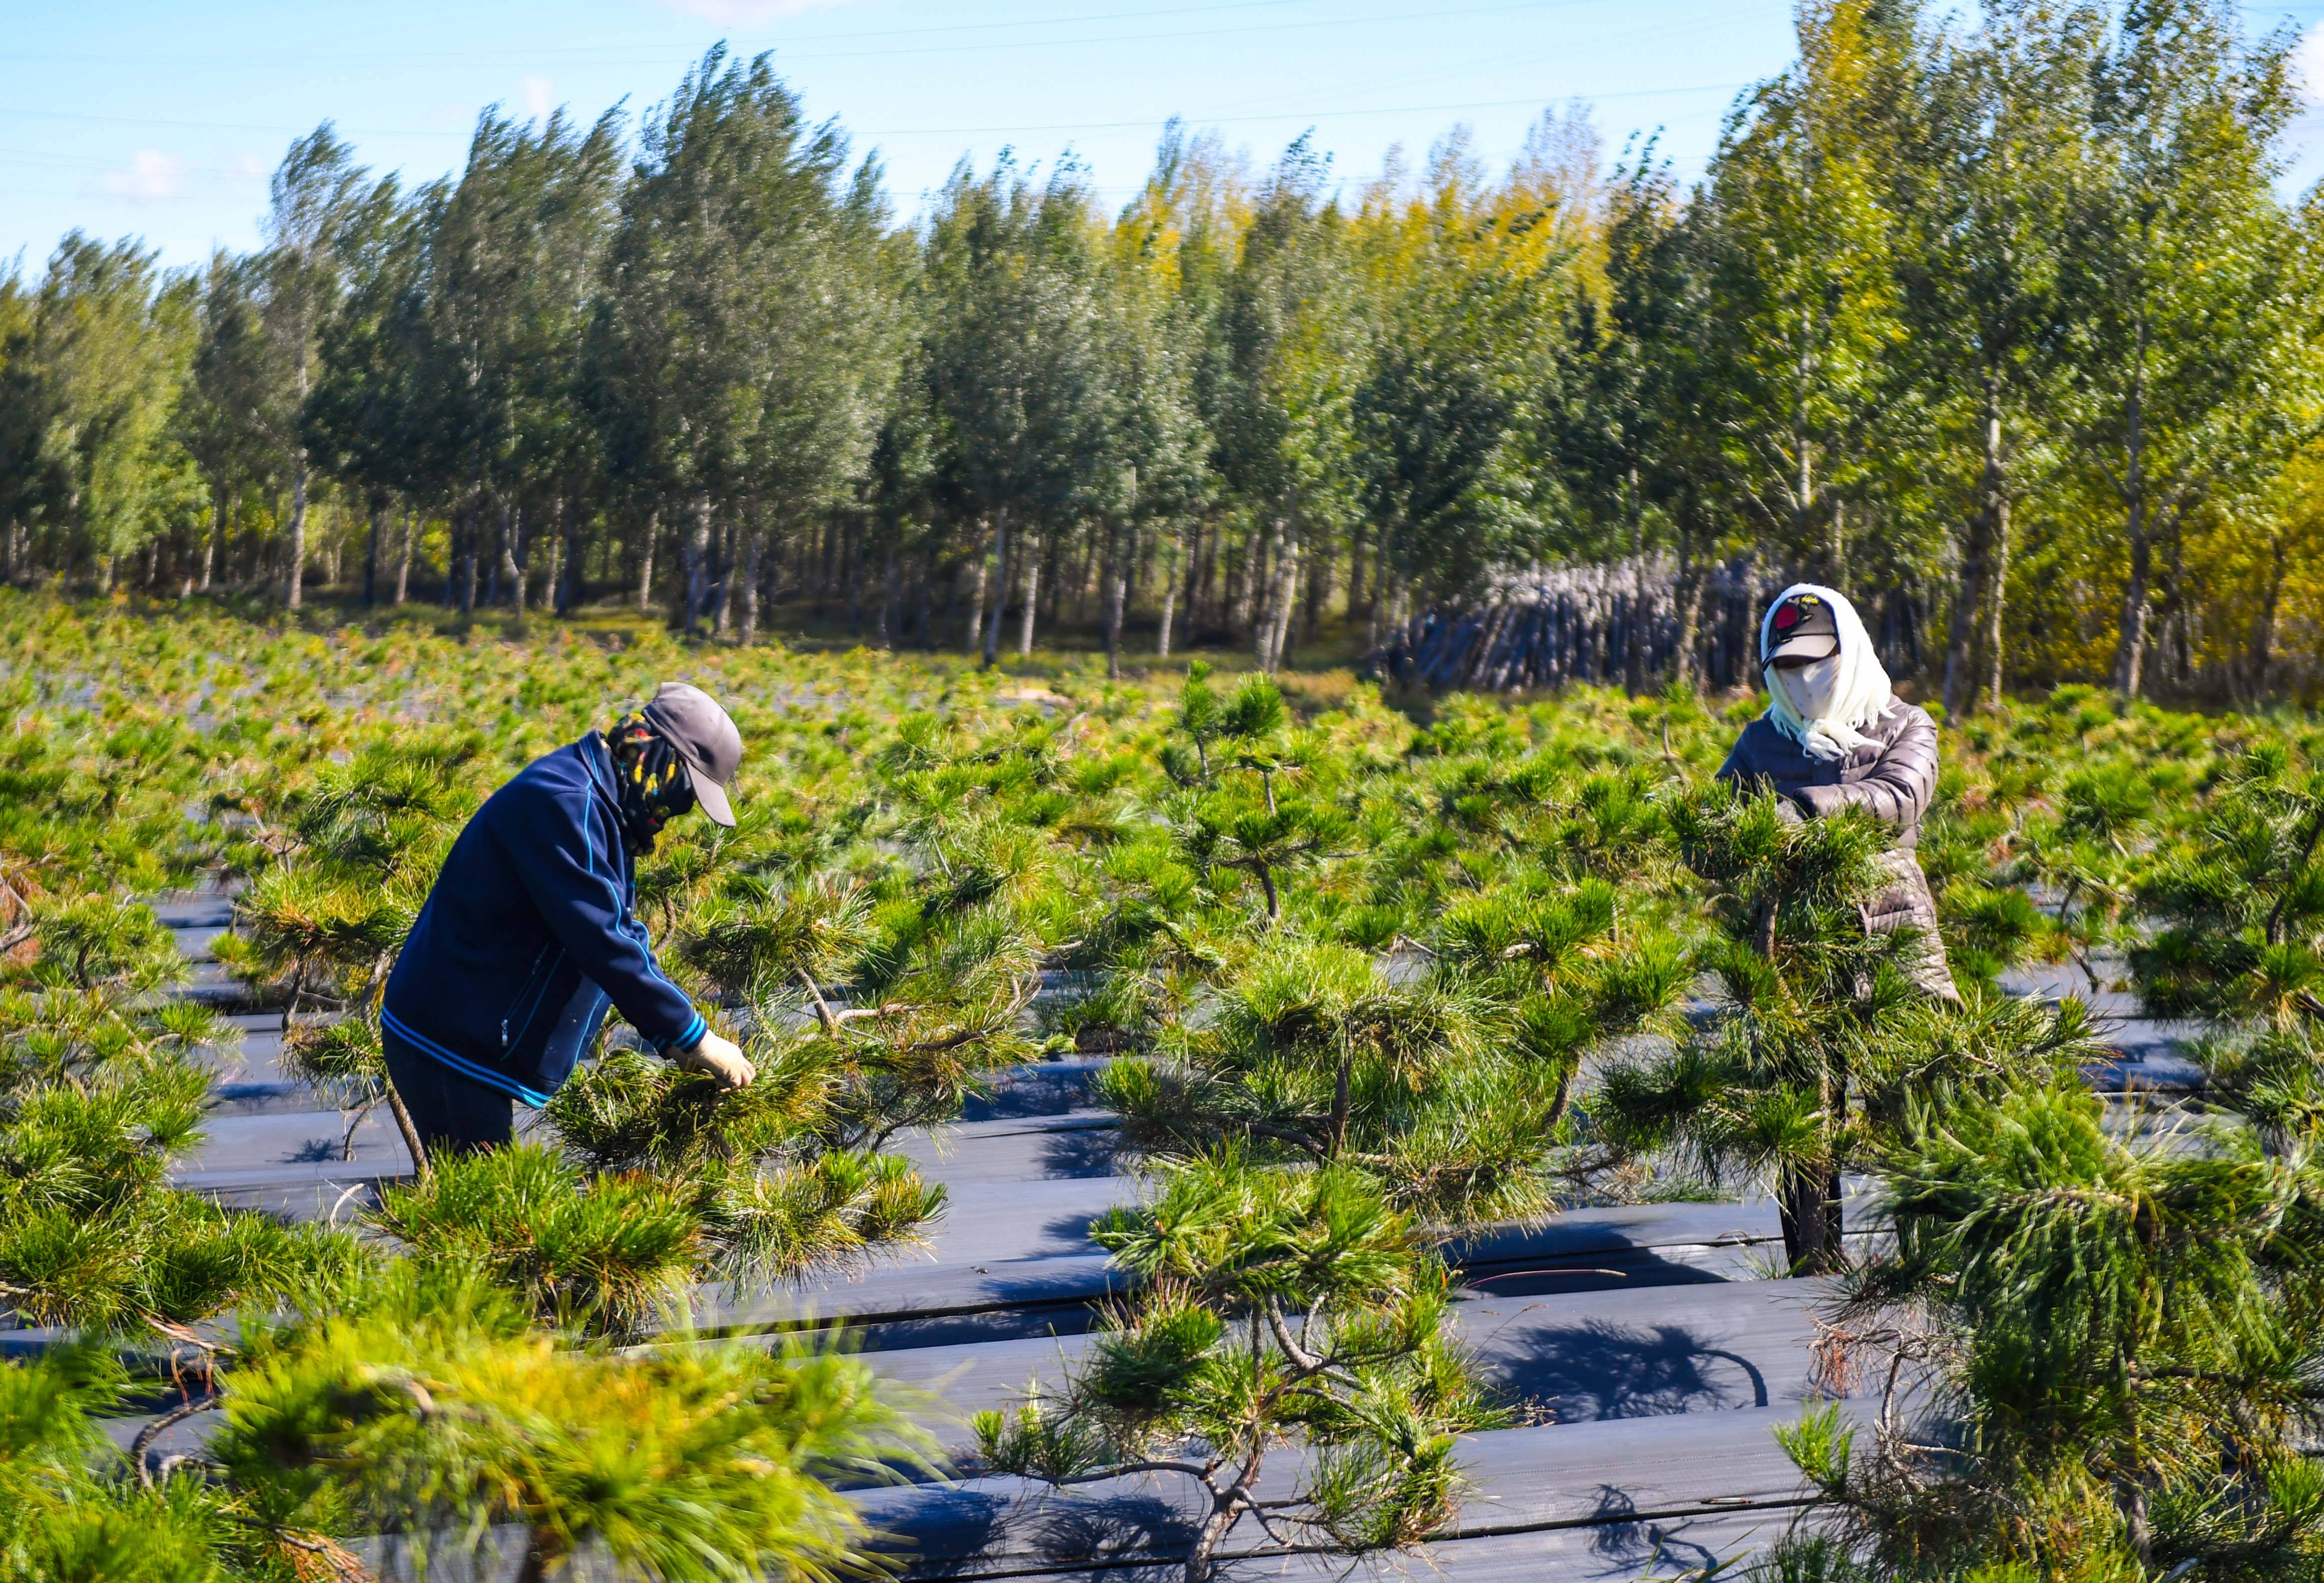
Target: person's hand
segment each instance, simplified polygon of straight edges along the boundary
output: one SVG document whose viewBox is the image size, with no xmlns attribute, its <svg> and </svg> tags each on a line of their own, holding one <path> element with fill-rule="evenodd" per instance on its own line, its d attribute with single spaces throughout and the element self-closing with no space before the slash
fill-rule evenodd
<svg viewBox="0 0 2324 1583">
<path fill-rule="evenodd" d="M 1791 797 L 1779 796 L 1775 800 L 1779 824 L 1784 825 L 1798 825 L 1805 823 L 1805 816 L 1798 805 Z"/>
<path fill-rule="evenodd" d="M 749 1087 L 755 1079 L 755 1067 L 736 1045 L 715 1032 L 706 1031 L 701 1039 L 689 1048 L 669 1051 L 670 1061 L 682 1070 L 702 1073 L 712 1078 L 724 1090 L 737 1090 Z"/>
</svg>

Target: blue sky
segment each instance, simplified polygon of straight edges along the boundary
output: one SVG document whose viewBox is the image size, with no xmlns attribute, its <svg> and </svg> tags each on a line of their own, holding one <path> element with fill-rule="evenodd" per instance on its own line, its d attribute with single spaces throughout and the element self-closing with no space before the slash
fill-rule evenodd
<svg viewBox="0 0 2324 1583">
<path fill-rule="evenodd" d="M 1479 154 L 1505 161 L 1545 106 L 1588 100 L 1611 148 L 1634 130 L 1655 130 L 1684 173 L 1699 171 L 1737 89 L 1784 67 L 1792 53 L 1789 0 L 340 0 L 331 5 L 203 0 L 8 0 L 0 22 L 0 255 L 36 267 L 67 229 L 144 236 L 172 264 L 198 262 L 216 244 L 251 246 L 269 172 L 290 138 L 330 118 L 372 167 L 421 180 L 456 167 L 478 110 L 492 103 L 530 115 L 561 104 L 587 118 L 625 98 L 633 115 L 663 97 L 687 65 L 721 38 L 743 53 L 769 49 L 814 116 L 837 115 L 861 150 L 878 149 L 905 212 L 964 153 L 983 165 L 1004 146 L 1043 162 L 1072 151 L 1110 201 L 1136 188 L 1167 116 L 1216 128 L 1262 164 L 1309 125 L 1351 184 L 1370 177 L 1397 143 L 1416 159 L 1455 122 L 1471 125 Z M 2324 0 L 2246 10 L 2260 26 L 2284 18 L 2304 27 L 2324 87 Z M 2324 112 L 2301 138 L 2324 151 Z M 2324 167 L 2303 151 L 2302 178 Z"/>
</svg>

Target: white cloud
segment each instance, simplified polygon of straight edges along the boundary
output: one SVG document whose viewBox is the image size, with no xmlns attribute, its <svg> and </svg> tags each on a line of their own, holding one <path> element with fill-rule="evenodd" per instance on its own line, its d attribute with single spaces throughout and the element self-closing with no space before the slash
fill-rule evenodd
<svg viewBox="0 0 2324 1583">
<path fill-rule="evenodd" d="M 2319 21 L 2308 28 L 2294 50 L 2292 63 L 2294 71 L 2301 82 L 2307 97 L 2311 103 L 2324 103 L 2324 21 Z"/>
<path fill-rule="evenodd" d="M 125 170 L 108 172 L 100 179 L 103 189 L 112 195 L 140 200 L 161 200 L 180 197 L 184 191 L 188 168 L 185 161 L 152 149 L 135 151 Z"/>
<path fill-rule="evenodd" d="M 779 20 L 849 2 L 846 0 L 659 0 L 665 8 L 707 21 L 720 27 L 739 28 L 760 27 Z"/>
<path fill-rule="evenodd" d="M 550 79 L 540 75 L 527 74 L 521 79 L 521 87 L 529 113 L 536 120 L 545 120 L 555 107 Z"/>
</svg>

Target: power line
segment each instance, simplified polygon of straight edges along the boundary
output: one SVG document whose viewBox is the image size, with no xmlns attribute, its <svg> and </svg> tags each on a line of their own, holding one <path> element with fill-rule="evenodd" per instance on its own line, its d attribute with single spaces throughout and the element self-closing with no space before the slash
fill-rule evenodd
<svg viewBox="0 0 2324 1583">
<path fill-rule="evenodd" d="M 1198 115 L 1181 112 L 1116 121 L 929 127 L 856 129 L 858 135 L 869 137 L 1004 133 L 1111 130 L 1160 124 L 1174 116 L 1193 124 L 1208 125 L 1296 119 L 1321 120 L 1391 114 L 1413 114 L 1505 107 L 1547 103 L 1561 97 L 1576 97 L 1590 102 L 1738 90 L 1749 83 L 1741 81 L 1608 92 L 1536 95 L 1511 98 L 1425 105 Z M 254 124 L 22 110 L 0 107 L 0 117 L 97 124 L 167 127 L 185 130 L 245 131 L 295 135 L 307 128 L 282 124 Z M 471 136 L 471 130 L 354 127 L 333 124 L 338 132 L 360 136 Z"/>
<path fill-rule="evenodd" d="M 1216 116 L 1177 115 L 1193 127 L 1285 120 L 1321 120 L 1397 114 L 1423 114 L 1547 104 L 1559 96 L 1527 96 L 1523 97 L 1439 104 L 1317 111 L 1290 111 Z M 862 129 L 860 135 L 869 138 L 896 136 L 1110 130 L 1159 125 L 1167 117 L 1104 122 L 1043 124 L 1006 126 L 970 126 L 924 128 Z M 1718 91 L 1730 91 L 1748 85 L 1747 81 L 1570 96 L 1590 102 Z"/>
<path fill-rule="evenodd" d="M 1548 11 L 1597 4 L 1600 0 L 1509 0 L 1506 3 L 1450 11 L 1443 9 L 1318 18 L 1240 27 L 1192 29 L 1128 34 L 1095 32 L 1067 38 L 1001 42 L 908 45 L 899 49 L 790 51 L 778 41 L 775 51 L 798 60 L 836 60 L 1110 44 L 1249 34 L 1330 27 L 1355 27 L 1410 21 L 1430 21 L 1522 11 Z M 0 56 L 6 62 L 157 62 L 171 64 L 304 65 L 335 61 L 437 63 L 452 62 L 489 66 L 536 66 L 551 58 L 573 60 L 590 55 L 613 56 L 625 60 L 697 59 L 698 51 L 659 57 L 632 46 L 604 45 L 529 48 L 521 54 L 465 54 L 437 52 L 320 52 L 268 55 L 252 53 L 216 56 L 65 53 Z M 808 35 L 793 42 L 872 37 L 906 37 L 983 27 L 1088 25 L 1147 17 L 1252 9 L 1278 0 L 1250 0 L 1249 5 L 1172 8 L 1124 14 L 937 28 Z M 1279 0 L 1283 4 L 1305 4 L 1308 0 Z"/>
<path fill-rule="evenodd" d="M 910 28 L 853 30 L 798 35 L 787 42 L 842 41 L 863 38 L 893 38 L 1145 19 L 1149 17 L 1270 9 L 1286 5 L 1314 4 L 1317 0 L 1229 0 L 1226 4 L 1168 7 L 1093 15 L 1085 14 Z M 165 56 L 73 53 L 0 55 L 0 60 L 31 61 L 162 61 L 178 64 L 205 61 L 243 64 L 263 59 L 267 63 L 351 60 L 370 62 L 388 60 L 483 64 L 503 64 L 504 56 L 442 51 L 389 53 L 365 51 L 318 53 L 256 58 L 244 53 L 205 57 L 174 54 Z M 569 58 L 613 53 L 633 58 L 638 51 L 633 44 L 610 43 L 542 46 L 528 52 L 528 60 Z"/>
</svg>

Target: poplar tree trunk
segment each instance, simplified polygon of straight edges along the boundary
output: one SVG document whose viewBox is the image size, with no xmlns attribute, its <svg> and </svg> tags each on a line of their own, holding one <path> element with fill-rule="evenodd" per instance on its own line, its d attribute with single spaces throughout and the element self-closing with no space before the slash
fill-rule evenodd
<svg viewBox="0 0 2324 1583">
<path fill-rule="evenodd" d="M 2010 542 L 2009 503 L 2005 493 L 1997 498 L 1987 646 L 1990 666 L 1988 706 L 1998 712 L 2004 697 L 2005 661 L 2003 640 Z"/>
<path fill-rule="evenodd" d="M 222 492 L 214 492 L 213 498 L 210 530 L 204 548 L 199 582 L 200 590 L 207 592 L 212 588 L 215 561 L 225 533 L 225 498 Z M 12 522 L 9 535 L 8 577 L 13 582 L 17 575 L 14 528 Z"/>
<path fill-rule="evenodd" d="M 2137 327 L 2138 362 L 2127 399 L 2127 442 L 2123 489 L 2130 565 L 2122 601 L 2117 648 L 2111 677 L 2115 690 L 2126 698 L 2137 696 L 2140 687 L 2150 592 L 2151 565 L 2150 525 L 2144 473 L 2143 378 L 2147 331 L 2143 317 Z"/>
<path fill-rule="evenodd" d="M 1943 706 L 1948 716 L 1974 706 L 1976 686 L 1971 671 L 1971 645 L 1983 597 L 1987 569 L 1996 529 L 2006 508 L 2006 481 L 2002 455 L 2002 423 L 1997 379 L 1988 375 L 1983 424 L 1983 459 L 1978 510 L 1970 519 L 1960 575 L 1949 630 L 1942 695 Z"/>
<path fill-rule="evenodd" d="M 1831 525 L 1831 586 L 1844 596 L 1851 595 L 1847 573 L 1848 566 L 1844 500 L 1836 499 L 1832 503 Z"/>
<path fill-rule="evenodd" d="M 407 502 L 394 595 L 394 604 L 400 607 L 407 602 L 410 572 L 413 557 L 416 527 L 414 507 Z"/>
<path fill-rule="evenodd" d="M 1035 630 L 1038 597 L 1040 588 L 1042 540 L 1037 537 L 1028 537 L 1022 557 L 1026 571 L 1023 608 L 1021 613 L 1019 649 L 1020 659 L 1030 658 Z"/>
<path fill-rule="evenodd" d="M 472 510 L 467 515 L 463 525 L 462 585 L 460 607 L 464 617 L 472 616 L 475 606 L 478 585 L 478 559 L 477 540 L 480 533 Z"/>
<path fill-rule="evenodd" d="M 1109 529 L 1107 547 L 1107 590 L 1106 638 L 1107 672 L 1109 679 L 1120 679 L 1120 654 L 1123 627 L 1129 571 L 1118 525 Z"/>
<path fill-rule="evenodd" d="M 712 528 L 710 502 L 706 495 L 698 497 L 694 506 L 692 528 L 686 545 L 683 630 L 690 634 L 695 631 L 706 601 L 708 568 Z"/>
<path fill-rule="evenodd" d="M 1626 492 L 1631 532 L 1632 594 L 1631 607 L 1625 632 L 1625 686 L 1628 693 L 1635 696 L 1646 689 L 1646 590 L 1643 514 L 1638 496 L 1637 471 L 1634 465 L 1628 472 Z"/>
<path fill-rule="evenodd" d="M 1199 622 L 1199 599 L 1207 566 L 1204 557 L 1206 544 L 1204 521 L 1198 516 L 1192 526 L 1193 538 L 1187 548 L 1183 591 L 1185 617 L 1191 626 Z"/>
<path fill-rule="evenodd" d="M 365 609 L 373 608 L 375 603 L 375 593 L 383 517 L 386 511 L 383 501 L 374 500 L 371 505 L 364 573 L 362 602 Z"/>
<path fill-rule="evenodd" d="M 526 580 L 519 549 L 522 529 L 521 513 L 503 502 L 501 514 L 500 541 L 502 570 L 508 581 L 511 603 L 515 616 L 521 622 L 526 614 Z"/>
<path fill-rule="evenodd" d="M 1001 626 L 1009 584 L 1009 548 L 1008 525 L 1009 509 L 1004 503 L 996 513 L 993 540 L 994 575 L 992 580 L 993 607 L 982 635 L 982 668 L 990 669 L 997 659 Z"/>
<path fill-rule="evenodd" d="M 728 637 L 733 630 L 733 615 L 736 563 L 738 558 L 735 541 L 740 529 L 731 520 L 722 525 L 717 542 L 718 563 L 717 594 L 715 626 L 715 635 L 722 639 Z"/>
<path fill-rule="evenodd" d="M 1291 621 L 1296 603 L 1302 546 L 1296 522 L 1281 535 L 1277 551 L 1274 584 L 1270 598 L 1273 612 L 1265 662 L 1266 674 L 1272 675 L 1280 667 L 1287 645 Z"/>
<path fill-rule="evenodd" d="M 293 452 L 292 508 L 289 535 L 289 562 L 286 572 L 285 587 L 286 608 L 295 611 L 301 608 L 303 600 L 303 566 L 306 550 L 306 525 L 309 480 L 305 450 L 300 446 Z"/>
<path fill-rule="evenodd" d="M 582 516 L 570 495 L 561 495 L 558 500 L 563 550 L 560 557 L 559 575 L 556 584 L 556 613 L 567 617 L 580 604 L 586 590 L 586 539 L 582 527 Z"/>
<path fill-rule="evenodd" d="M 878 635 L 881 649 L 892 652 L 895 647 L 894 630 L 899 616 L 899 590 L 898 556 L 891 543 L 885 550 L 883 572 L 883 595 L 880 610 Z"/>
<path fill-rule="evenodd" d="M 1233 630 L 1247 635 L 1254 630 L 1253 607 L 1259 596 L 1258 582 L 1262 546 L 1245 540 L 1231 576 L 1229 621 Z"/>
<path fill-rule="evenodd" d="M 746 647 L 752 645 L 756 640 L 760 614 L 759 571 L 763 546 L 763 532 L 753 529 L 746 542 L 742 583 L 743 588 L 743 606 L 741 642 Z"/>
<path fill-rule="evenodd" d="M 1167 658 L 1170 653 L 1173 622 L 1179 587 L 1178 566 L 1181 548 L 1181 536 L 1173 534 L 1168 540 L 1167 569 L 1163 576 L 1163 600 L 1158 624 L 1157 653 L 1157 658 Z"/>
<path fill-rule="evenodd" d="M 2285 575 L 2287 556 L 2283 535 L 2279 532 L 2271 535 L 2270 548 L 2271 560 L 2270 575 L 2260 612 L 2255 619 L 2248 648 L 2251 700 L 2255 704 L 2264 697 L 2272 659 L 2272 645 Z"/>
<path fill-rule="evenodd" d="M 976 654 L 982 646 L 991 545 L 988 535 L 988 542 L 981 550 L 974 564 L 973 589 L 965 646 L 970 654 Z"/>
<path fill-rule="evenodd" d="M 659 509 L 649 513 L 640 560 L 636 602 L 638 610 L 642 613 L 650 610 L 659 530 Z"/>
</svg>

